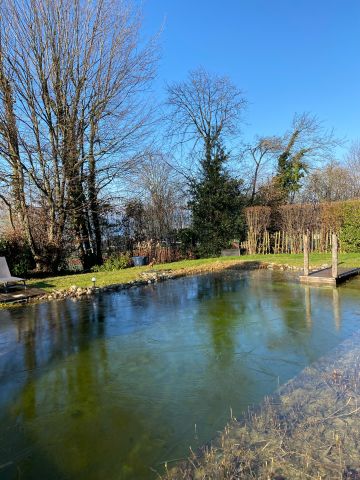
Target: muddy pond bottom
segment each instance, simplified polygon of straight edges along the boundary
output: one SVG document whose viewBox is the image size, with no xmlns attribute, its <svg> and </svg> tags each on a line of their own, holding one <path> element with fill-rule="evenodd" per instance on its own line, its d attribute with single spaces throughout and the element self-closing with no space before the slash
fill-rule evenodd
<svg viewBox="0 0 360 480">
<path fill-rule="evenodd" d="M 237 416 L 317 359 L 328 352 L 360 327 L 359 278 L 339 288 L 303 286 L 298 283 L 296 277 L 287 274 L 262 270 L 248 272 L 230 271 L 185 278 L 122 292 L 100 294 L 89 299 L 60 301 L 0 311 L 0 479 L 141 480 L 156 478 L 166 462 L 170 465 L 213 438 L 229 419 L 230 410 Z"/>
</svg>

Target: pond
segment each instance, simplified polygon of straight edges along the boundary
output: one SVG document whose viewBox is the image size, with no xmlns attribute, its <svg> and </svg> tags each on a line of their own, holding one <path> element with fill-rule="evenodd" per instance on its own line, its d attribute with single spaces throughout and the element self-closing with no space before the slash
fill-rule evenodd
<svg viewBox="0 0 360 480">
<path fill-rule="evenodd" d="M 340 288 L 315 288 L 298 284 L 296 277 L 280 272 L 258 270 L 249 272 L 233 271 L 185 278 L 114 293 L 104 293 L 87 299 L 59 301 L 0 311 L 0 479 L 138 480 L 157 478 L 155 471 L 161 472 L 165 461 L 169 464 L 188 455 L 190 446 L 194 450 L 214 437 L 230 418 L 230 411 L 237 416 L 298 373 L 307 365 L 328 352 L 359 327 L 360 315 L 359 293 L 360 279 L 356 279 Z"/>
</svg>

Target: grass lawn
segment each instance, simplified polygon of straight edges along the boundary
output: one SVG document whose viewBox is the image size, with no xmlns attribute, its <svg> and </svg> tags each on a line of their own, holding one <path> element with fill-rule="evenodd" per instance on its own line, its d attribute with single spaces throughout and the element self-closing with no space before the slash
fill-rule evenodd
<svg viewBox="0 0 360 480">
<path fill-rule="evenodd" d="M 240 257 L 223 257 L 192 260 L 186 260 L 172 263 L 155 265 L 154 267 L 136 267 L 110 272 L 102 272 L 79 274 L 64 276 L 51 277 L 39 280 L 35 279 L 29 281 L 28 284 L 49 291 L 61 289 L 66 289 L 74 285 L 81 287 L 88 287 L 92 285 L 91 278 L 96 277 L 96 285 L 100 287 L 108 285 L 126 283 L 139 278 L 140 273 L 149 269 L 160 270 L 184 271 L 189 273 L 210 270 L 214 267 L 221 268 L 221 264 L 228 266 L 251 261 L 272 263 L 280 265 L 288 265 L 300 267 L 303 265 L 303 254 L 279 254 L 277 255 L 249 255 Z M 341 267 L 360 267 L 360 254 L 341 254 L 339 260 L 341 263 Z M 310 263 L 312 267 L 320 266 L 326 263 L 331 264 L 331 254 L 312 254 L 310 257 Z"/>
</svg>

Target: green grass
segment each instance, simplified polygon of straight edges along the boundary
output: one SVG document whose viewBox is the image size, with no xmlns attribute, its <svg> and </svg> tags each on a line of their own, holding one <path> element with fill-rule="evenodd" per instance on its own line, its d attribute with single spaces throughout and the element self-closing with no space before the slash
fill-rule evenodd
<svg viewBox="0 0 360 480">
<path fill-rule="evenodd" d="M 92 285 L 91 278 L 96 277 L 96 286 L 101 287 L 113 284 L 120 284 L 129 282 L 138 278 L 141 272 L 149 270 L 149 267 L 134 267 L 132 268 L 109 272 L 101 272 L 52 277 L 39 280 L 35 279 L 29 281 L 28 284 L 35 287 L 42 288 L 47 291 L 62 289 L 66 289 L 74 285 L 81 287 L 89 287 Z M 240 257 L 223 257 L 192 260 L 186 260 L 172 263 L 155 265 L 152 269 L 157 270 L 170 270 L 175 271 L 184 269 L 189 271 L 203 269 L 211 269 L 212 264 L 222 262 L 230 264 L 249 261 L 266 262 L 281 265 L 289 265 L 299 267 L 303 265 L 303 254 L 279 254 L 277 255 L 249 255 Z M 360 254 L 341 254 L 339 260 L 342 264 L 341 267 L 360 267 Z M 327 263 L 331 264 L 331 254 L 312 254 L 310 257 L 310 264 L 314 267 Z"/>
</svg>

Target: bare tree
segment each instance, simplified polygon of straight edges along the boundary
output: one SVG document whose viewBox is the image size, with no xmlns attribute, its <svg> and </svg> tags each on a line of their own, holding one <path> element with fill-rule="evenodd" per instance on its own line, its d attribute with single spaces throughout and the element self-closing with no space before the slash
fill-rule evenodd
<svg viewBox="0 0 360 480">
<path fill-rule="evenodd" d="M 0 237 L 2 236 L 5 230 L 9 230 L 11 225 L 11 219 L 9 218 L 7 205 L 0 201 Z"/>
<path fill-rule="evenodd" d="M 285 134 L 284 139 L 287 143 L 287 147 L 291 146 L 293 154 L 301 155 L 306 158 L 307 164 L 310 166 L 323 159 L 328 160 L 334 156 L 334 148 L 342 143 L 336 138 L 333 129 L 327 129 L 322 121 L 316 116 L 308 112 L 299 114 L 295 113 L 290 130 Z"/>
<path fill-rule="evenodd" d="M 326 202 L 346 200 L 356 197 L 353 184 L 352 172 L 344 165 L 342 165 L 337 162 L 331 162 L 321 168 L 315 169 L 310 172 L 305 181 L 301 194 L 301 200 L 307 202 Z"/>
<path fill-rule="evenodd" d="M 308 113 L 301 113 L 294 116 L 291 128 L 284 136 L 283 142 L 284 146 L 282 152 L 278 158 L 277 173 L 276 177 L 278 186 L 283 195 L 283 200 L 293 202 L 296 194 L 300 189 L 302 184 L 301 180 L 310 169 L 316 167 L 321 161 L 328 160 L 333 157 L 335 147 L 339 145 L 339 140 L 335 138 L 333 130 L 327 130 L 317 117 Z"/>
<path fill-rule="evenodd" d="M 349 184 L 349 188 L 352 192 L 352 198 L 360 198 L 360 142 L 359 140 L 352 143 L 346 157 L 345 162 L 346 168 L 348 169 L 351 178 Z"/>
<path fill-rule="evenodd" d="M 194 149 L 201 140 L 206 154 L 210 155 L 216 144 L 227 136 L 233 136 L 237 134 L 242 121 L 243 113 L 247 103 L 241 90 L 232 83 L 229 78 L 210 74 L 202 68 L 190 72 L 186 81 L 175 83 L 168 86 L 168 97 L 167 104 L 170 110 L 169 119 L 169 132 L 181 144 L 190 144 Z"/>
<path fill-rule="evenodd" d="M 101 262 L 101 193 L 138 155 L 136 146 L 141 144 L 150 114 L 142 93 L 154 74 L 156 48 L 152 41 L 140 49 L 140 15 L 126 0 L 24 0 L 16 2 L 5 0 L 1 3 L 0 84 L 0 164 L 3 185 L 10 196 L 3 200 L 13 205 L 26 235 L 39 269 L 59 263 L 66 228 L 74 231 L 84 268 L 89 267 L 94 261 Z M 48 239 L 40 245 L 47 245 L 48 251 L 44 251 L 32 234 L 31 212 L 44 210 L 48 227 Z"/>
<path fill-rule="evenodd" d="M 149 151 L 145 156 L 138 171 L 134 176 L 131 190 L 135 193 L 143 206 L 143 215 L 145 219 L 146 226 L 145 230 L 147 239 L 160 240 L 166 240 L 176 230 L 183 228 L 187 225 L 187 202 L 186 189 L 183 179 L 170 167 L 165 154 L 160 151 Z"/>
<path fill-rule="evenodd" d="M 276 157 L 280 152 L 283 144 L 281 138 L 273 136 L 274 137 L 256 137 L 253 144 L 245 147 L 241 155 L 241 159 L 245 163 L 245 167 L 247 171 L 248 182 L 249 186 L 249 204 L 253 205 L 255 201 L 258 190 L 259 184 L 262 184 L 271 175 L 271 171 L 274 167 L 273 163 Z"/>
</svg>

